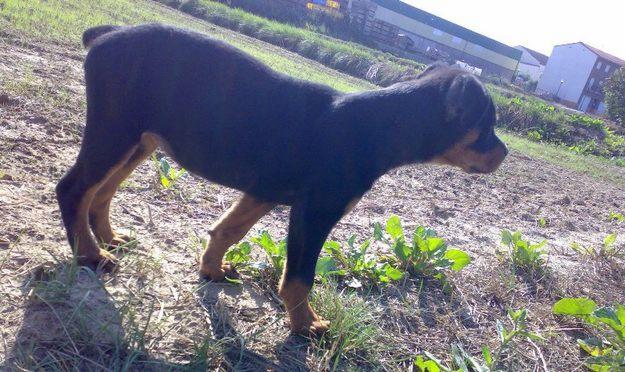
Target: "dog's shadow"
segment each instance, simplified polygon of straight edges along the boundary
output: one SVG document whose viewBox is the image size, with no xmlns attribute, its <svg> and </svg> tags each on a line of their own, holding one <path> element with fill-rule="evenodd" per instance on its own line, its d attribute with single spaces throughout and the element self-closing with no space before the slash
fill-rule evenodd
<svg viewBox="0 0 625 372">
<path fill-rule="evenodd" d="M 153 355 L 145 349 L 140 328 L 129 326 L 128 318 L 129 305 L 115 302 L 102 282 L 100 275 L 86 268 L 66 263 L 61 263 L 54 265 L 42 266 L 31 272 L 22 282 L 22 292 L 26 298 L 22 323 L 16 335 L 14 344 L 7 349 L 4 365 L 0 365 L 1 370 L 152 370 L 199 370 L 216 369 L 246 371 L 271 370 L 306 370 L 306 340 L 291 336 L 279 343 L 275 351 L 277 363 L 246 347 L 246 338 L 238 333 L 233 323 L 234 316 L 220 299 L 220 294 L 235 298 L 243 293 L 243 286 L 214 283 L 200 283 L 199 302 L 210 320 L 212 334 L 207 335 L 206 345 L 217 346 L 220 355 L 207 356 L 205 351 L 199 351 L 198 358 L 184 363 L 175 363 Z"/>
<path fill-rule="evenodd" d="M 242 371 L 258 371 L 262 370 L 285 371 L 308 371 L 309 369 L 306 365 L 308 347 L 311 345 L 310 340 L 296 335 L 289 335 L 282 338 L 284 331 L 269 336 L 270 341 L 265 343 L 272 344 L 277 361 L 273 361 L 245 346 L 259 336 L 239 334 L 235 326 L 234 317 L 241 316 L 240 310 L 247 307 L 258 308 L 270 304 L 271 311 L 278 314 L 282 311 L 277 305 L 269 300 L 257 289 L 247 285 L 234 285 L 222 283 L 207 283 L 198 292 L 200 303 L 209 317 L 215 339 L 220 340 L 224 347 L 224 364 L 229 370 Z M 231 299 L 243 300 L 247 303 L 237 305 L 239 314 L 234 314 L 224 303 L 222 299 L 224 296 Z M 265 330 L 261 330 L 257 333 L 271 333 L 281 327 L 282 319 L 278 318 L 276 324 L 267 326 Z"/>
</svg>

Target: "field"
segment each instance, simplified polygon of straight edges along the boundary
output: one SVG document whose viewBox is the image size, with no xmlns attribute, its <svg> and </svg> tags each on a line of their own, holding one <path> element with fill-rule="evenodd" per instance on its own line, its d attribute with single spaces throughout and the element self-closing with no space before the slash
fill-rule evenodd
<svg viewBox="0 0 625 372">
<path fill-rule="evenodd" d="M 499 172 L 488 176 L 470 175 L 445 167 L 417 166 L 398 169 L 381 178 L 360 203 L 333 231 L 330 239 L 344 243 L 355 233 L 358 243 L 373 235 L 375 223 L 385 224 L 392 215 L 399 216 L 407 233 L 421 225 L 433 228 L 450 245 L 471 255 L 471 264 L 459 271 L 448 270 L 446 282 L 427 276 L 407 275 L 398 282 L 351 288 L 342 277 L 318 281 L 312 302 L 333 325 L 329 333 L 317 341 L 289 335 L 274 278 L 265 271 L 243 270 L 242 283 L 206 283 L 197 277 L 198 256 L 210 225 L 239 194 L 186 173 L 165 187 L 160 178 L 161 162 L 147 161 L 123 184 L 114 201 L 113 224 L 138 238 L 113 273 L 95 272 L 76 266 L 67 245 L 54 193 L 55 184 L 72 163 L 79 148 L 85 108 L 82 63 L 85 53 L 78 43 L 83 29 L 95 24 L 160 21 L 195 29 L 240 47 L 277 70 L 328 85 L 345 92 L 376 87 L 275 46 L 211 24 L 149 1 L 0 0 L 0 209 L 3 219 L 0 229 L 0 362 L 3 370 L 360 370 L 418 370 L 413 361 L 428 352 L 450 364 L 452 345 L 460 343 L 469 354 L 479 359 L 485 345 L 497 355 L 502 370 L 583 370 L 584 355 L 575 340 L 599 333 L 577 320 L 552 314 L 552 304 L 564 297 L 589 297 L 602 306 L 625 302 L 624 232 L 618 213 L 625 213 L 625 168 L 599 157 L 579 155 L 564 148 L 528 141 L 509 132 L 500 133 L 512 150 Z M 509 247 L 501 243 L 501 231 L 518 230 L 532 242 L 547 241 L 540 270 L 531 275 L 510 263 Z M 526 331 L 542 335 L 541 340 L 520 336 L 502 349 L 496 321 L 511 329 L 509 310 L 527 309 Z M 246 241 L 267 230 L 277 241 L 285 236 L 289 208 L 278 207 L 257 224 Z M 254 244 L 249 261 L 258 268 L 270 262 L 263 250 Z M 384 243 L 371 245 L 374 260 L 392 253 Z M 612 234 L 618 234 L 614 243 L 603 243 Z"/>
</svg>

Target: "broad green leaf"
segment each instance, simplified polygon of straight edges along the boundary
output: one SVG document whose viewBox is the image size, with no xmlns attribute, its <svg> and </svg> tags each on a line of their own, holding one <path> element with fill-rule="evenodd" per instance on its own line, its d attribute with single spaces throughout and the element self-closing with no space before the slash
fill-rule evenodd
<svg viewBox="0 0 625 372">
<path fill-rule="evenodd" d="M 445 252 L 444 258 L 445 258 L 453 262 L 451 269 L 455 271 L 459 271 L 469 264 L 471 260 L 470 256 L 464 251 L 457 249 L 450 249 Z"/>
<path fill-rule="evenodd" d="M 387 264 L 384 267 L 384 274 L 391 279 L 395 281 L 401 280 L 404 276 L 404 272 Z"/>
<path fill-rule="evenodd" d="M 420 371 L 421 372 L 440 372 L 441 370 L 438 363 L 432 360 L 430 360 L 424 361 L 422 357 L 418 356 L 414 361 L 414 365 L 418 367 Z"/>
<path fill-rule="evenodd" d="M 430 252 L 434 252 L 445 247 L 446 245 L 445 241 L 441 238 L 435 237 L 431 237 L 433 238 L 428 238 L 426 241 L 426 249 Z"/>
<path fill-rule="evenodd" d="M 554 314 L 579 316 L 582 315 L 591 315 L 596 308 L 596 303 L 590 299 L 584 298 L 563 298 L 554 304 L 552 310 Z"/>
<path fill-rule="evenodd" d="M 488 346 L 483 346 L 482 350 L 482 354 L 484 358 L 485 363 L 489 366 L 491 366 L 493 362 L 492 355 Z"/>
<path fill-rule="evenodd" d="M 169 175 L 170 173 L 170 168 L 171 168 L 169 163 L 165 158 L 161 158 L 160 162 L 160 166 L 161 170 L 164 175 Z"/>
<path fill-rule="evenodd" d="M 617 234 L 613 233 L 606 236 L 603 241 L 603 244 L 605 248 L 610 248 L 615 242 L 617 238 Z"/>
<path fill-rule="evenodd" d="M 394 239 L 396 240 L 404 237 L 404 234 L 400 219 L 397 215 L 392 215 L 388 220 L 386 224 L 386 230 L 389 235 Z"/>
<path fill-rule="evenodd" d="M 171 185 L 170 181 L 169 180 L 166 176 L 162 175 L 160 177 L 160 181 L 163 187 L 165 188 L 169 188 Z"/>
<path fill-rule="evenodd" d="M 338 268 L 335 261 L 332 257 L 328 256 L 323 256 L 318 259 L 315 270 L 315 273 L 323 277 L 336 273 L 338 270 Z"/>
<path fill-rule="evenodd" d="M 323 249 L 327 252 L 331 254 L 336 251 L 340 251 L 341 250 L 341 246 L 339 242 L 330 240 L 329 240 L 324 243 Z"/>
<path fill-rule="evenodd" d="M 398 240 L 393 246 L 393 251 L 402 262 L 405 263 L 407 262 L 410 256 L 410 247 L 407 246 L 403 241 L 404 240 Z"/>
</svg>

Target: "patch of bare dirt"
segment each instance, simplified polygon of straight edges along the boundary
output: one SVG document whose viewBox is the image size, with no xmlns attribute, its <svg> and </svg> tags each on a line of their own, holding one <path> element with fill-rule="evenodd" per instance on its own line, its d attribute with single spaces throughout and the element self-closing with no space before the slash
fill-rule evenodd
<svg viewBox="0 0 625 372">
<path fill-rule="evenodd" d="M 315 352 L 290 337 L 284 323 L 285 316 L 274 294 L 244 275 L 244 285 L 202 283 L 196 275 L 200 237 L 207 236 L 208 226 L 229 206 L 239 193 L 191 176 L 182 178 L 174 190 L 163 190 L 158 184 L 156 168 L 147 161 L 123 185 L 114 199 L 112 218 L 116 226 L 137 235 L 140 244 L 123 257 L 117 272 L 95 278 L 85 271 L 77 276 L 79 284 L 68 293 L 56 288 L 66 301 L 80 307 L 86 329 L 65 329 L 61 319 L 77 316 L 76 308 L 67 308 L 55 299 L 33 295 L 35 286 L 64 283 L 64 263 L 71 259 L 54 193 L 56 182 L 71 165 L 79 148 L 85 108 L 81 60 L 84 52 L 65 45 L 40 44 L 12 35 L 0 39 L 0 298 L 1 362 L 8 367 L 49 358 L 61 343 L 85 358 L 74 359 L 88 368 L 104 367 L 97 356 L 131 350 L 147 350 L 150 361 L 176 368 L 194 362 L 204 339 L 223 341 L 225 352 L 211 360 L 206 368 L 300 370 L 317 369 Z M 433 227 L 454 246 L 470 251 L 474 263 L 451 278 L 456 288 L 451 296 L 432 285 L 384 289 L 374 301 L 383 309 L 382 327 L 392 335 L 400 353 L 417 355 L 425 350 L 444 356 L 451 343 L 461 341 L 476 355 L 483 344 L 496 345 L 495 320 L 504 318 L 507 308 L 529 308 L 531 328 L 549 338 L 537 348 L 524 344 L 517 359 L 509 361 L 509 369 L 522 370 L 545 364 L 557 370 L 579 369 L 580 357 L 575 341 L 576 325 L 562 325 L 550 313 L 551 304 L 562 296 L 589 296 L 601 303 L 625 302 L 622 264 L 604 265 L 583 259 L 569 248 L 572 242 L 598 247 L 607 233 L 623 233 L 623 227 L 607 221 L 609 210 L 625 211 L 624 187 L 602 182 L 513 151 L 497 174 L 486 176 L 468 175 L 453 169 L 430 166 L 400 168 L 381 178 L 363 200 L 332 232 L 333 239 L 344 239 L 353 234 L 371 236 L 373 222 L 383 222 L 392 214 L 398 214 L 410 229 L 419 224 Z M 549 240 L 551 278 L 534 286 L 513 275 L 495 256 L 502 229 L 519 230 L 534 241 Z M 279 238 L 285 235 L 289 209 L 280 207 L 261 220 L 251 234 L 266 229 Z M 118 339 L 133 340 L 130 333 L 149 316 L 154 324 L 145 335 L 148 345 L 117 345 Z M 397 362 L 397 369 L 406 368 L 409 361 Z M 537 222 L 541 217 L 548 222 L 543 228 Z M 87 334 L 99 341 L 82 339 Z"/>
</svg>

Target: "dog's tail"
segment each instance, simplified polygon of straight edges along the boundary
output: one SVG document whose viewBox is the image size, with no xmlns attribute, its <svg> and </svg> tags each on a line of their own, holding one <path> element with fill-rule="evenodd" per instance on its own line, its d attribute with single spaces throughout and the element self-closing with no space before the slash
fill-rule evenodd
<svg viewBox="0 0 625 372">
<path fill-rule="evenodd" d="M 96 39 L 105 34 L 118 30 L 122 28 L 122 26 L 107 25 L 103 25 L 87 29 L 82 36 L 82 43 L 85 48 L 89 48 L 93 43 Z"/>
</svg>

